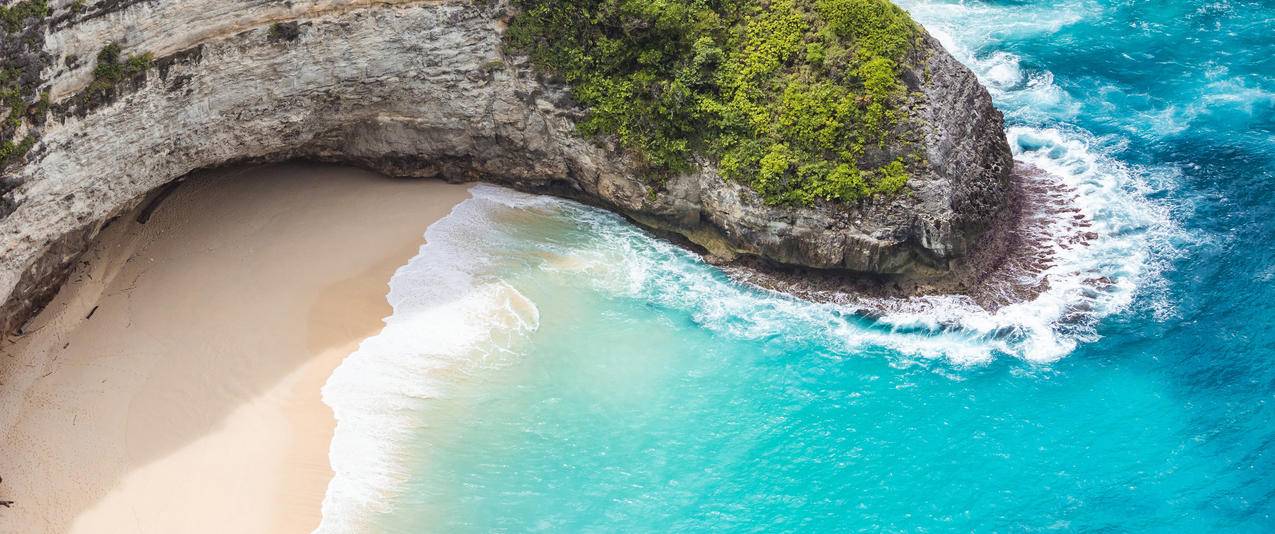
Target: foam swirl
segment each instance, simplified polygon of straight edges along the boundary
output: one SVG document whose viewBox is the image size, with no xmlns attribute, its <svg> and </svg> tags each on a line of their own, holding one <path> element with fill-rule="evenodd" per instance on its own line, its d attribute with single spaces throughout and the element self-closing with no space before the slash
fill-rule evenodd
<svg viewBox="0 0 1275 534">
<path fill-rule="evenodd" d="M 443 394 L 457 380 L 487 368 L 506 365 L 519 354 L 517 347 L 537 330 L 540 320 L 537 305 L 490 270 L 490 256 L 482 245 L 484 229 L 490 227 L 490 210 L 480 201 L 470 200 L 457 205 L 449 216 L 429 227 L 418 255 L 392 275 L 388 299 L 394 310 L 380 333 L 365 340 L 334 372 L 322 389 L 322 399 L 332 408 L 337 424 L 330 450 L 330 460 L 334 473 L 322 506 L 323 518 L 317 532 L 352 532 L 369 523 L 370 518 L 381 512 L 387 496 L 400 489 L 404 463 L 399 450 L 408 444 L 423 402 Z"/>
</svg>

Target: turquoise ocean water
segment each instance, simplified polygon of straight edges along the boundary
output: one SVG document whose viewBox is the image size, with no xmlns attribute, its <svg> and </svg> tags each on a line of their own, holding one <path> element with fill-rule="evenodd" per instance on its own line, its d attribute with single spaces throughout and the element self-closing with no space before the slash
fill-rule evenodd
<svg viewBox="0 0 1275 534">
<path fill-rule="evenodd" d="M 962 299 L 948 297 L 872 303 L 889 312 L 869 320 L 850 307 L 812 304 L 734 283 L 721 272 L 603 212 L 564 201 L 533 197 L 485 186 L 427 233 L 429 244 L 390 281 L 394 316 L 335 372 L 323 392 L 339 418 L 331 456 L 337 473 L 324 504 L 324 532 L 550 532 L 779 531 L 1275 531 L 1275 3 L 1265 1 L 1140 0 L 951 2 L 908 0 L 900 2 L 988 85 L 1006 117 L 1016 156 L 1049 171 L 1077 191 L 1077 202 L 1101 236 L 1088 247 L 1057 249 L 1058 264 L 1045 273 L 1051 288 L 1036 300 L 989 313 Z M 1102 290 L 1082 282 L 1096 276 L 1115 282 Z"/>
</svg>

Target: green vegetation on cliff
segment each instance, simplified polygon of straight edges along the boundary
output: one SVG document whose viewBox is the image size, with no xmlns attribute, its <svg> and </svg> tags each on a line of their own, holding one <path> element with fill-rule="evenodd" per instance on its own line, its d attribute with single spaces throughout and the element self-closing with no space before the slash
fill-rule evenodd
<svg viewBox="0 0 1275 534">
<path fill-rule="evenodd" d="M 37 137 L 31 130 L 31 126 L 42 122 L 48 104 L 47 95 L 38 92 L 38 77 L 42 64 L 42 35 L 24 31 L 29 24 L 39 24 L 49 13 L 49 8 L 45 0 L 25 0 L 7 5 L 0 5 L 0 117 L 4 118 L 0 125 L 0 171 L 13 162 L 24 156 L 35 144 Z M 7 186 L 0 182 L 0 192 L 4 192 Z"/>
<path fill-rule="evenodd" d="M 770 203 L 810 203 L 815 200 L 854 201 L 876 194 L 902 191 L 908 176 L 903 157 L 870 167 L 865 152 L 895 139 L 905 118 L 900 108 L 908 93 L 901 77 L 920 33 L 907 14 L 886 0 L 514 0 L 520 12 L 513 17 L 507 36 L 510 49 L 529 54 L 536 66 L 563 79 L 588 114 L 578 125 L 585 136 L 611 135 L 646 164 L 656 179 L 690 169 L 696 156 L 713 162 L 724 176 L 748 184 Z"/>
<path fill-rule="evenodd" d="M 4 25 L 4 30 L 9 33 L 17 32 L 28 18 L 42 19 L 49 15 L 49 8 L 45 0 L 25 0 L 5 6 L 0 5 L 0 24 Z"/>
<path fill-rule="evenodd" d="M 125 59 L 122 55 L 122 49 L 118 43 L 110 43 L 98 52 L 94 72 L 94 79 L 89 87 L 89 91 L 104 91 L 109 90 L 123 81 L 145 72 L 151 65 L 153 61 L 153 55 L 149 53 L 138 55 L 132 55 Z"/>
</svg>

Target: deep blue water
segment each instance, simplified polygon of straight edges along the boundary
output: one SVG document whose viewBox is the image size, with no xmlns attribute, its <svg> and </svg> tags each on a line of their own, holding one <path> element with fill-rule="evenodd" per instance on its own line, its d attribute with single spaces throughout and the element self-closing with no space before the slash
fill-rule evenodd
<svg viewBox="0 0 1275 534">
<path fill-rule="evenodd" d="M 486 188 L 429 231 L 429 245 L 391 281 L 395 316 L 335 373 L 324 393 L 340 421 L 332 455 L 338 474 L 325 504 L 325 529 L 381 532 L 552 531 L 837 531 L 854 530 L 1275 531 L 1275 89 L 1275 2 L 1189 1 L 929 2 L 899 1 L 983 79 L 1006 116 L 1017 157 L 1047 169 L 1078 191 L 1077 202 L 1103 236 L 1088 249 L 1061 251 L 1060 266 L 1047 274 L 1052 290 L 1036 301 L 991 314 L 957 298 L 897 303 L 897 311 L 873 322 L 836 306 L 810 304 L 737 284 L 697 259 L 595 209 Z M 1074 282 L 1094 274 L 1117 283 L 1099 292 Z"/>
</svg>

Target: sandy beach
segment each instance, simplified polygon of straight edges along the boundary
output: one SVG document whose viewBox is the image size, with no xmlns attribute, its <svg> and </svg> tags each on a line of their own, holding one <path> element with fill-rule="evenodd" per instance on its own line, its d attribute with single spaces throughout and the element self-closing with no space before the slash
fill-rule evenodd
<svg viewBox="0 0 1275 534">
<path fill-rule="evenodd" d="M 385 298 L 389 277 L 419 249 L 426 227 L 468 196 L 466 186 L 431 181 L 395 180 L 352 168 L 289 165 L 221 171 L 188 178 L 142 225 L 131 215 L 118 218 L 103 233 L 54 302 L 17 337 L 0 342 L 0 500 L 15 500 L 11 509 L 0 508 L 0 532 L 43 533 L 310 532 L 319 522 L 321 500 L 329 480 L 328 448 L 334 424 L 330 409 L 320 401 L 320 388 L 334 368 L 364 338 L 378 331 L 390 310 Z"/>
</svg>

